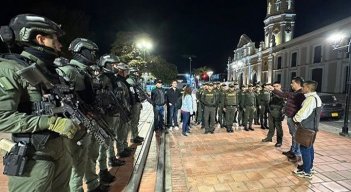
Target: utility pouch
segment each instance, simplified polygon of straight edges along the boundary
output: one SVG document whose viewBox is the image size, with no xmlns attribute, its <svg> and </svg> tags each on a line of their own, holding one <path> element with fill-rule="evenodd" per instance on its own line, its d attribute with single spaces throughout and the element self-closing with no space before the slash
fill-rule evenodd
<svg viewBox="0 0 351 192">
<path fill-rule="evenodd" d="M 4 175 L 13 176 L 22 176 L 25 171 L 25 168 L 28 160 L 28 156 L 27 152 L 28 150 L 29 144 L 23 143 L 24 142 L 19 142 L 8 152 L 6 154 L 3 158 L 4 171 L 3 172 Z"/>
<path fill-rule="evenodd" d="M 50 89 L 54 87 L 54 85 L 50 83 L 50 82 L 43 74 L 39 69 L 36 64 L 37 63 L 34 63 L 29 66 L 18 71 L 16 73 L 28 81 L 32 86 L 36 86 L 40 83 L 43 83 L 47 89 Z"/>
</svg>

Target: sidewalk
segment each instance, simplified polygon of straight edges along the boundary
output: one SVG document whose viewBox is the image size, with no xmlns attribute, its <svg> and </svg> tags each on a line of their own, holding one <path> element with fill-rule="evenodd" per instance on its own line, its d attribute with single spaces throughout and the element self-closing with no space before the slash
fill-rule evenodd
<svg viewBox="0 0 351 192">
<path fill-rule="evenodd" d="M 182 136 L 180 131 L 169 134 L 169 145 L 171 152 L 172 179 L 170 184 L 173 192 L 194 191 L 204 192 L 219 191 L 275 191 L 279 192 L 288 191 L 351 191 L 351 139 L 342 137 L 336 134 L 323 131 L 318 133 L 315 145 L 315 157 L 314 166 L 316 173 L 311 181 L 304 178 L 297 178 L 292 172 L 295 168 L 282 153 L 290 148 L 291 140 L 285 120 L 283 124 L 284 135 L 283 146 L 280 148 L 274 148 L 275 137 L 271 143 L 262 143 L 261 139 L 265 138 L 268 130 L 263 130 L 254 125 L 255 131 L 248 132 L 241 130 L 236 130 L 231 135 L 223 129 L 216 128 L 215 134 L 203 134 L 204 130 L 197 126 L 193 126 L 192 132 L 188 137 Z"/>
</svg>

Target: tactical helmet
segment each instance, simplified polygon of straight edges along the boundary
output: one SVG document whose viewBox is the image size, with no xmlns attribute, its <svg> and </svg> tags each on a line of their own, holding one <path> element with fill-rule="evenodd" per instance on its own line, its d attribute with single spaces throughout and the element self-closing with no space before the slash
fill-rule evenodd
<svg viewBox="0 0 351 192">
<path fill-rule="evenodd" d="M 106 54 L 102 56 L 101 56 L 98 62 L 98 65 L 101 67 L 106 67 L 106 65 L 110 63 L 110 64 L 113 63 L 119 63 L 120 61 L 119 57 L 113 54 Z"/>
<path fill-rule="evenodd" d="M 99 49 L 97 45 L 97 44 L 90 40 L 83 38 L 75 38 L 70 44 L 68 50 L 72 52 L 77 53 L 81 52 L 82 48 L 89 49 L 87 50 L 94 51 L 98 51 Z"/>
<path fill-rule="evenodd" d="M 93 41 L 83 38 L 75 38 L 70 44 L 68 50 L 72 52 L 73 54 L 73 59 L 78 60 L 78 61 L 84 63 L 82 64 L 91 65 L 96 64 L 96 59 L 97 59 L 96 55 L 96 51 L 98 51 L 98 46 Z"/>
<path fill-rule="evenodd" d="M 127 64 L 123 63 L 119 63 L 114 67 L 117 69 L 124 70 L 128 70 L 129 68 Z"/>
<path fill-rule="evenodd" d="M 59 25 L 53 21 L 45 17 L 36 15 L 34 14 L 21 14 L 11 19 L 9 26 L 13 31 L 15 36 L 15 40 L 18 42 L 23 42 L 25 43 L 30 42 L 37 33 L 41 33 L 50 35 L 51 34 L 55 34 L 59 37 L 65 34 L 60 25 Z"/>
<path fill-rule="evenodd" d="M 138 68 L 132 67 L 130 68 L 129 69 L 130 73 L 138 72 L 140 70 L 136 69 Z"/>
</svg>

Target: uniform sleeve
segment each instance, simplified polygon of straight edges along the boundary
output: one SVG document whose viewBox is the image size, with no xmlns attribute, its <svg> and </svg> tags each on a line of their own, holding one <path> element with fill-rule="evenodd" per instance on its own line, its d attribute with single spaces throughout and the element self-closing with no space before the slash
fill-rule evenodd
<svg viewBox="0 0 351 192">
<path fill-rule="evenodd" d="M 48 120 L 49 116 L 38 116 L 28 115 L 25 113 L 18 112 L 18 108 L 21 100 L 25 99 L 29 100 L 29 96 L 27 92 L 27 83 L 22 79 L 15 73 L 16 69 L 10 69 L 2 67 L 0 70 L 0 77 L 5 84 L 1 83 L 3 87 L 4 91 L 0 96 L 0 132 L 14 133 L 18 133 L 35 132 L 41 130 L 47 129 L 49 126 Z"/>
</svg>

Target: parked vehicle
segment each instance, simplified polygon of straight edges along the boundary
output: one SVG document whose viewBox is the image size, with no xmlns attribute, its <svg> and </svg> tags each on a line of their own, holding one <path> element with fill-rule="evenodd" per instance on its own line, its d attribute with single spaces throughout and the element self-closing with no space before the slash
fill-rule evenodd
<svg viewBox="0 0 351 192">
<path fill-rule="evenodd" d="M 335 96 L 331 94 L 323 93 L 319 93 L 318 95 L 320 96 L 322 103 L 321 118 L 335 118 L 339 119 L 343 117 L 344 113 L 344 109 L 342 103 L 338 102 Z"/>
</svg>

